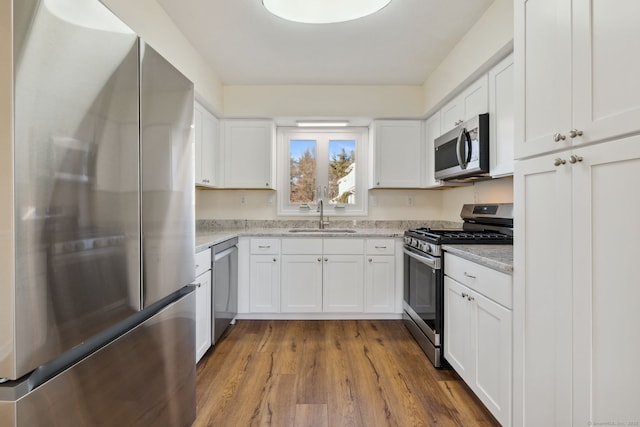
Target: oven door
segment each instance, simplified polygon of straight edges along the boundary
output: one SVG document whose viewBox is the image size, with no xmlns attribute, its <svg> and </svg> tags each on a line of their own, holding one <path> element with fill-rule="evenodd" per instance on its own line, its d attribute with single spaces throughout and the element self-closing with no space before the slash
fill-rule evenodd
<svg viewBox="0 0 640 427">
<path fill-rule="evenodd" d="M 443 275 L 440 258 L 417 252 L 409 247 L 405 246 L 404 251 L 404 300 L 405 322 L 425 352 L 431 359 L 435 366 L 440 366 L 440 357 L 441 335 L 443 323 Z"/>
</svg>

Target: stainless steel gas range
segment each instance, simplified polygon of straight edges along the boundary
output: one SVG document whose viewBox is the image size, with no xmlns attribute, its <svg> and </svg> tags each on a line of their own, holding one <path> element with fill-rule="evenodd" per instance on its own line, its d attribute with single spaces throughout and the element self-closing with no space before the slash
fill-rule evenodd
<svg viewBox="0 0 640 427">
<path fill-rule="evenodd" d="M 443 357 L 443 347 L 447 344 L 443 342 L 444 318 L 444 277 L 442 244 L 513 244 L 513 204 L 464 204 L 460 215 L 464 222 L 462 229 L 441 229 L 419 228 L 407 230 L 404 235 L 404 310 L 403 317 L 405 324 L 425 353 L 436 367 L 443 367 L 447 364 Z"/>
</svg>

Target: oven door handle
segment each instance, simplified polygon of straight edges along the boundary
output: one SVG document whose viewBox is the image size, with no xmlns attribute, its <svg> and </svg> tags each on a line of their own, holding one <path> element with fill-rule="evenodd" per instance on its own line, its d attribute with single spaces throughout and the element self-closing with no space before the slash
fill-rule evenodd
<svg viewBox="0 0 640 427">
<path fill-rule="evenodd" d="M 404 253 L 408 256 L 430 267 L 435 270 L 439 270 L 441 267 L 439 262 L 439 258 L 434 257 L 427 255 L 420 255 L 406 248 L 403 248 Z"/>
</svg>

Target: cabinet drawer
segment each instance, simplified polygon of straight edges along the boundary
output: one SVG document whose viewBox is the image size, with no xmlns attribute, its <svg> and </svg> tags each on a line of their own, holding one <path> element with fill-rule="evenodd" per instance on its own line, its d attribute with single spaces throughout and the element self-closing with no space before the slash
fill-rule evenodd
<svg viewBox="0 0 640 427">
<path fill-rule="evenodd" d="M 335 254 L 353 254 L 362 255 L 364 252 L 364 239 L 354 239 L 350 238 L 346 239 L 338 238 L 332 238 L 330 239 L 324 239 L 323 253 L 326 255 Z"/>
<path fill-rule="evenodd" d="M 294 238 L 292 239 L 282 239 L 282 253 L 285 254 L 301 255 L 306 254 L 322 254 L 322 239 L 304 238 Z"/>
<path fill-rule="evenodd" d="M 211 249 L 209 248 L 200 252 L 196 253 L 195 258 L 195 277 L 199 276 L 203 273 L 210 269 L 211 269 Z"/>
<path fill-rule="evenodd" d="M 508 308 L 512 308 L 512 277 L 508 275 L 448 253 L 445 253 L 445 261 L 444 266 L 446 275 L 500 304 Z"/>
<path fill-rule="evenodd" d="M 268 239 L 252 238 L 250 245 L 250 254 L 279 254 L 280 252 L 281 244 L 280 239 Z"/>
<path fill-rule="evenodd" d="M 371 255 L 393 255 L 395 252 L 395 241 L 392 239 L 367 239 L 366 244 L 366 254 Z"/>
</svg>

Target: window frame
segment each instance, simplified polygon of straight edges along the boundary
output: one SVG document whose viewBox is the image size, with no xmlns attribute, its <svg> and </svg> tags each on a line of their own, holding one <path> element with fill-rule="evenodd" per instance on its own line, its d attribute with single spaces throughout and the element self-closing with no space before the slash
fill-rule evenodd
<svg viewBox="0 0 640 427">
<path fill-rule="evenodd" d="M 320 165 L 328 165 L 329 141 L 334 140 L 352 140 L 356 142 L 355 156 L 356 160 L 356 204 L 337 204 L 331 203 L 323 196 L 323 207 L 325 216 L 366 216 L 368 207 L 368 191 L 367 182 L 369 157 L 368 156 L 369 132 L 367 127 L 316 128 L 278 127 L 276 131 L 277 137 L 277 178 L 276 182 L 277 196 L 277 215 L 284 216 L 318 217 L 318 203 L 301 204 L 290 202 L 290 140 L 316 140 L 316 145 L 317 185 L 328 185 L 328 166 L 321 173 Z M 320 158 L 321 153 L 327 153 L 327 159 Z M 320 176 L 326 174 L 326 181 Z"/>
</svg>

